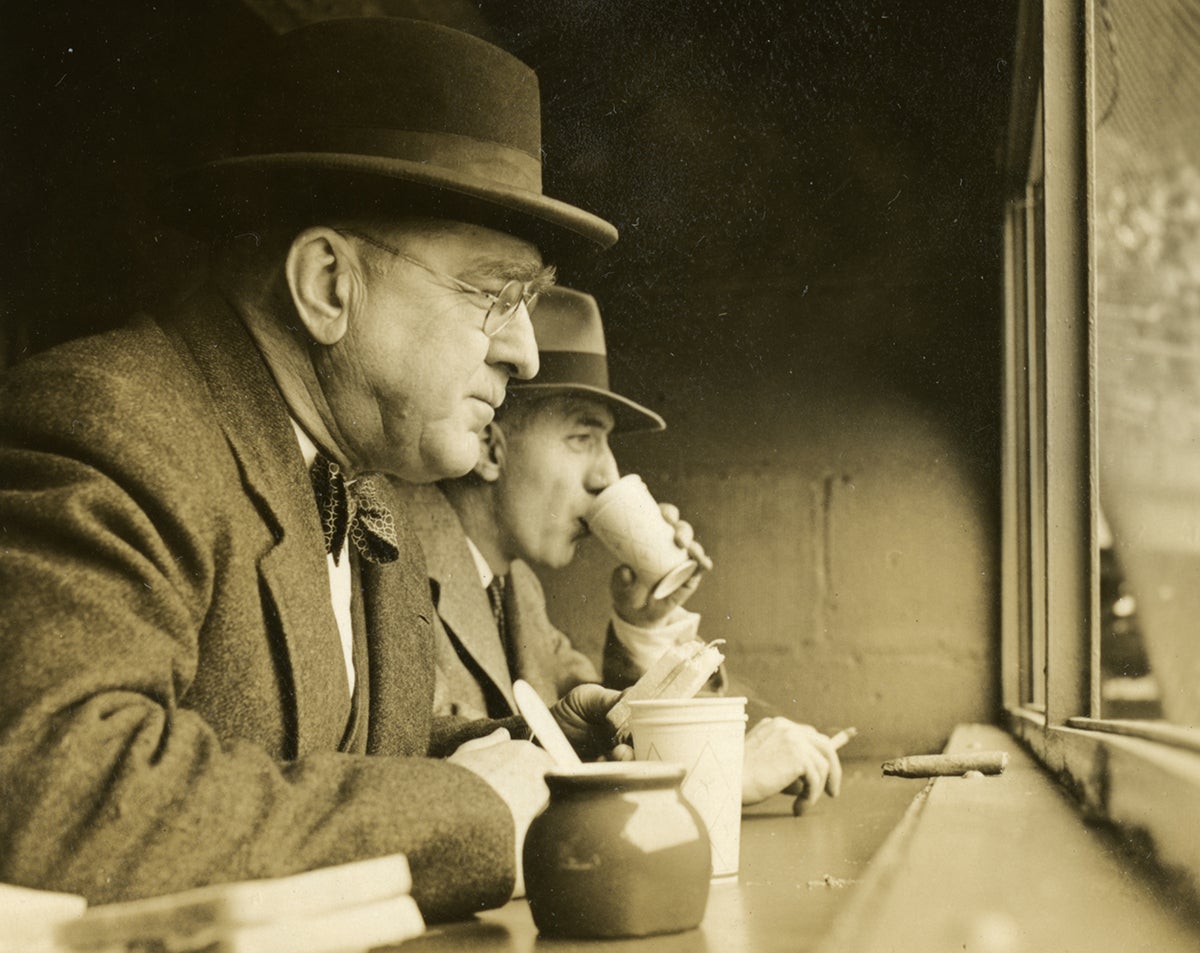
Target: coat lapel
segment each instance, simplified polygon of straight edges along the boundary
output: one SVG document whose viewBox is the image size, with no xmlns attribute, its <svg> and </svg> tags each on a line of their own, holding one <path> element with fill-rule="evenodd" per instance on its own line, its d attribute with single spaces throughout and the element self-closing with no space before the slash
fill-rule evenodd
<svg viewBox="0 0 1200 953">
<path fill-rule="evenodd" d="M 338 746 L 349 716 L 350 702 L 340 641 L 329 593 L 325 549 L 308 474 L 281 395 L 253 340 L 232 308 L 210 288 L 187 302 L 176 328 L 203 373 L 227 439 L 241 469 L 244 486 L 273 532 L 275 543 L 259 560 L 260 575 L 278 621 L 281 656 L 287 659 L 295 707 L 297 755 Z"/>
<path fill-rule="evenodd" d="M 507 619 L 510 637 L 514 647 L 516 673 L 533 687 L 549 706 L 559 699 L 562 687 L 559 683 L 561 661 L 553 650 L 556 637 L 561 638 L 551 625 L 547 617 L 540 588 L 537 584 L 532 569 L 516 560 L 512 566 Z M 580 680 L 591 680 L 587 675 L 582 675 Z"/>
<path fill-rule="evenodd" d="M 400 555 L 395 562 L 381 566 L 360 560 L 370 667 L 367 753 L 421 757 L 427 754 L 432 721 L 436 655 L 432 622 L 433 612 L 424 560 L 401 501 L 391 501 Z"/>
<path fill-rule="evenodd" d="M 429 576 L 436 584 L 436 609 L 450 638 L 455 641 L 457 648 L 471 658 L 512 709 L 516 710 L 508 664 L 486 593 L 480 583 L 479 575 L 460 522 L 449 503 L 437 487 L 412 487 L 404 492 L 414 528 L 424 551 Z"/>
<path fill-rule="evenodd" d="M 544 654 L 545 640 L 535 637 L 536 626 L 531 626 L 529 615 L 520 581 L 514 576 L 507 602 L 507 621 L 510 640 L 513 646 L 516 675 L 529 683 L 548 704 L 553 704 L 557 699 L 557 693 L 552 672 L 544 671 Z"/>
</svg>

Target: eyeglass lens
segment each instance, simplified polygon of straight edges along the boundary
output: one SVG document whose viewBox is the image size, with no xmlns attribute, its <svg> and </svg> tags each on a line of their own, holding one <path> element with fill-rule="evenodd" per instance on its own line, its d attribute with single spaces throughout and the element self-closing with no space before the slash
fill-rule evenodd
<svg viewBox="0 0 1200 953">
<path fill-rule="evenodd" d="M 525 284 L 513 278 L 504 284 L 485 315 L 483 330 L 489 336 L 493 336 L 501 332 L 511 321 L 524 300 L 528 313 L 532 313 L 536 305 L 538 295 L 536 293 L 525 299 Z"/>
</svg>

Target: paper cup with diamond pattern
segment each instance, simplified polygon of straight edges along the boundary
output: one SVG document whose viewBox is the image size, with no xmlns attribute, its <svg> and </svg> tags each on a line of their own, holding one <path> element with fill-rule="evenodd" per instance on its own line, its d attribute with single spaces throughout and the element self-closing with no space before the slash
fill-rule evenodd
<svg viewBox="0 0 1200 953">
<path fill-rule="evenodd" d="M 711 839 L 713 880 L 737 878 L 739 859 L 742 780 L 746 715 L 744 697 L 701 697 L 690 699 L 657 699 L 630 702 L 630 723 L 636 760 L 680 764 L 686 769 L 682 791 L 704 820 Z"/>
<path fill-rule="evenodd" d="M 663 517 L 658 505 L 640 476 L 628 473 L 598 495 L 586 520 L 589 529 L 622 563 L 630 566 L 641 581 L 651 588 L 654 599 L 661 599 L 678 589 L 697 570 L 697 562 L 674 542 L 675 529 Z"/>
</svg>

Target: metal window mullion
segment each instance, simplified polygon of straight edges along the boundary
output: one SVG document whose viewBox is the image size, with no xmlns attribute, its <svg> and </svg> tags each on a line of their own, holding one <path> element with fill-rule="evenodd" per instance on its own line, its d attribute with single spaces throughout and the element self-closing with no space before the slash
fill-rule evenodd
<svg viewBox="0 0 1200 953">
<path fill-rule="evenodd" d="M 1093 307 L 1090 273 L 1090 172 L 1087 145 L 1090 99 L 1087 64 L 1090 16 L 1090 0 L 1065 0 L 1044 4 L 1045 208 L 1046 288 L 1045 353 L 1046 357 L 1045 456 L 1047 642 L 1046 647 L 1046 724 L 1051 727 L 1092 709 L 1096 569 L 1094 515 L 1096 495 L 1093 413 L 1094 400 Z"/>
<path fill-rule="evenodd" d="M 1026 566 L 1027 608 L 1027 633 L 1030 655 L 1027 675 L 1029 683 L 1027 701 L 1043 710 L 1046 698 L 1046 665 L 1048 622 L 1047 489 L 1047 432 L 1046 296 L 1045 291 L 1046 249 L 1044 228 L 1039 226 L 1044 214 L 1044 199 L 1038 182 L 1027 183 L 1025 205 L 1026 223 L 1025 227 L 1027 268 L 1025 337 L 1027 413 L 1027 555 Z"/>
<path fill-rule="evenodd" d="M 1021 517 L 1023 512 L 1021 478 L 1025 448 L 1020 429 L 1023 425 L 1019 381 L 1023 364 L 1018 326 L 1023 319 L 1019 302 L 1023 300 L 1024 255 L 1018 254 L 1018 243 L 1022 243 L 1019 206 L 1010 202 L 1006 209 L 1004 225 L 1006 315 L 1004 325 L 1004 395 L 1005 417 L 1003 429 L 1002 466 L 1003 521 L 1001 539 L 1001 616 L 1001 684 L 1003 705 L 1007 708 L 1019 707 L 1025 700 L 1023 688 L 1025 626 L 1022 621 L 1026 610 L 1022 577 L 1024 562 L 1020 554 L 1026 536 Z"/>
<path fill-rule="evenodd" d="M 1087 664 L 1086 681 L 1088 714 L 1094 719 L 1102 716 L 1100 565 L 1099 538 L 1100 487 L 1099 478 L 1099 389 L 1098 378 L 1099 342 L 1097 325 L 1096 250 L 1093 238 L 1094 214 L 1094 190 L 1095 62 L 1093 54 L 1095 47 L 1096 0 L 1082 0 L 1084 21 L 1083 77 L 1084 81 L 1083 142 L 1084 149 L 1086 254 L 1085 299 L 1087 316 L 1084 347 L 1086 407 L 1082 408 L 1083 439 L 1087 442 L 1082 477 L 1088 490 L 1084 519 L 1087 532 L 1086 547 L 1085 604 L 1088 611 L 1080 624 L 1086 639 Z"/>
</svg>

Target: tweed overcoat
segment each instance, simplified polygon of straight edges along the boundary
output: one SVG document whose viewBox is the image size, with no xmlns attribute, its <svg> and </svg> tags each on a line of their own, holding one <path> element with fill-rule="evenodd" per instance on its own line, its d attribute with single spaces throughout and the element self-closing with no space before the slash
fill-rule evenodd
<svg viewBox="0 0 1200 953">
<path fill-rule="evenodd" d="M 362 564 L 355 610 L 365 622 L 367 651 L 359 661 L 367 712 L 356 745 L 344 749 L 351 700 L 330 598 L 323 540 L 307 472 L 280 393 L 242 322 L 218 293 L 209 288 L 191 297 L 169 321 L 142 319 L 123 329 L 65 345 L 24 362 L 0 382 L 0 879 L 28 886 L 77 892 L 96 902 L 159 894 L 206 883 L 278 875 L 400 850 L 409 856 L 417 901 L 429 920 L 459 917 L 508 900 L 514 876 L 513 822 L 501 799 L 472 772 L 425 756 L 430 749 L 434 659 L 428 586 L 419 548 L 400 517 L 401 560 L 384 567 Z"/>
</svg>

